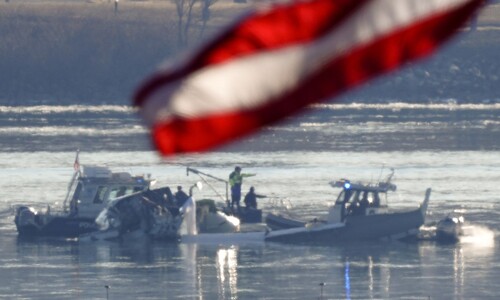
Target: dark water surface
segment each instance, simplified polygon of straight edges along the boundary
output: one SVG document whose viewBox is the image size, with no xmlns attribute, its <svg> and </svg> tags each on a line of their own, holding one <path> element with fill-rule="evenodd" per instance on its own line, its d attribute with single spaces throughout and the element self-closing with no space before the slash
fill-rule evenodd
<svg viewBox="0 0 500 300">
<path fill-rule="evenodd" d="M 200 179 L 194 175 L 186 176 L 185 165 L 191 166 L 220 177 L 226 177 L 236 164 L 242 165 L 244 171 L 258 174 L 254 177 L 246 178 L 245 187 L 254 185 L 258 191 L 271 197 L 258 203 L 266 211 L 270 211 L 278 199 L 289 199 L 295 212 L 305 218 L 324 216 L 329 203 L 335 199 L 337 191 L 327 185 L 330 180 L 345 178 L 373 181 L 387 174 L 387 167 L 381 171 L 382 165 L 394 167 L 396 171 L 394 182 L 398 185 L 397 194 L 389 200 L 393 208 L 414 208 L 423 200 L 425 187 L 433 188 L 427 221 L 437 221 L 453 210 L 462 213 L 467 221 L 468 234 L 457 244 L 445 245 L 428 242 L 409 244 L 394 242 L 378 242 L 338 245 L 330 247 L 285 245 L 269 243 L 215 240 L 208 243 L 188 243 L 172 244 L 147 241 L 139 238 L 123 242 L 86 242 L 49 240 L 35 241 L 18 241 L 12 215 L 15 204 L 30 204 L 41 209 L 50 203 L 52 210 L 61 205 L 72 170 L 74 152 L 0 152 L 0 283 L 0 299 L 105 299 L 107 284 L 110 299 L 318 299 L 321 292 L 320 283 L 324 282 L 323 295 L 325 299 L 444 299 L 496 299 L 500 292 L 496 286 L 500 272 L 500 207 L 498 183 L 500 179 L 500 151 L 335 152 L 331 151 L 223 152 L 180 157 L 162 162 L 154 152 L 81 151 L 81 164 L 106 164 L 113 169 L 141 173 L 150 173 L 159 180 L 157 186 L 187 186 Z M 199 198 L 217 196 L 206 184 L 204 189 L 195 195 Z M 223 186 L 210 182 L 219 192 L 223 192 Z"/>
<path fill-rule="evenodd" d="M 63 243 L 52 242 L 22 243 L 13 238 L 2 239 L 2 287 L 0 291 L 3 298 L 20 299 L 104 299 L 106 295 L 105 285 L 109 285 L 109 299 L 317 299 L 321 293 L 320 283 L 324 281 L 323 295 L 325 299 L 426 299 L 430 296 L 435 299 L 494 299 L 498 294 L 494 287 L 498 273 L 498 254 L 495 258 L 495 249 L 478 247 L 474 245 L 438 246 L 431 244 L 414 244 L 410 245 L 390 243 L 324 247 L 285 246 L 277 244 L 243 245 L 152 244 L 144 241 L 129 244 L 103 243 L 84 244 L 67 242 Z"/>
<path fill-rule="evenodd" d="M 0 299 L 105 299 L 107 291 L 110 299 L 316 299 L 322 294 L 325 299 L 460 299 L 498 299 L 498 279 L 500 275 L 500 113 L 500 105 L 496 103 L 470 104 L 444 102 L 435 104 L 412 104 L 408 103 L 320 105 L 312 108 L 312 112 L 286 123 L 265 129 L 263 134 L 251 137 L 220 151 L 163 160 L 150 150 L 147 132 L 131 108 L 118 106 L 0 106 Z M 245 178 L 244 189 L 254 185 L 258 193 L 269 195 L 258 203 L 265 212 L 273 210 L 275 202 L 290 201 L 294 212 L 306 219 L 323 216 L 338 192 L 330 187 L 327 182 L 341 178 L 373 182 L 386 176 L 390 167 L 396 168 L 394 183 L 398 185 L 397 193 L 388 203 L 395 209 L 415 208 L 422 201 L 426 187 L 433 187 L 427 221 L 435 222 L 453 211 L 463 214 L 467 222 L 467 233 L 458 244 L 444 245 L 428 242 L 412 244 L 385 242 L 338 245 L 330 247 L 281 245 L 270 243 L 215 240 L 208 243 L 190 243 L 170 244 L 136 239 L 124 242 L 18 241 L 13 219 L 15 205 L 28 204 L 43 210 L 49 203 L 53 211 L 61 206 L 71 176 L 75 148 L 81 148 L 80 163 L 106 165 L 113 169 L 138 173 L 149 173 L 158 180 L 157 186 L 189 186 L 200 179 L 193 174 L 186 176 L 186 165 L 225 179 L 236 165 L 258 176 Z M 206 185 L 195 197 L 217 198 L 216 193 Z M 220 194 L 225 188 L 216 182 L 209 182 Z"/>
<path fill-rule="evenodd" d="M 306 114 L 266 129 L 260 134 L 247 138 L 236 144 L 229 145 L 227 149 L 233 151 L 390 151 L 437 150 L 453 151 L 466 150 L 500 150 L 500 103 L 460 104 L 453 101 L 446 101 L 441 103 L 429 104 L 416 104 L 399 102 L 375 104 L 351 103 L 347 104 L 327 104 L 314 106 Z M 150 149 L 149 136 L 134 110 L 129 107 L 112 105 L 94 106 L 70 105 L 68 106 L 0 106 L 0 140 L 3 152 L 20 151 L 74 151 L 77 147 L 89 151 L 142 151 Z"/>
</svg>

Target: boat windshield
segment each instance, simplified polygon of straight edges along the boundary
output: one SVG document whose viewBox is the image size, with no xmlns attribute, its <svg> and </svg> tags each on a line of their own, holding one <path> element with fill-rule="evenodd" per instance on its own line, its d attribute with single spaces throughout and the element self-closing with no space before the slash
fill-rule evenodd
<svg viewBox="0 0 500 300">
<path fill-rule="evenodd" d="M 121 197 L 127 195 L 129 195 L 135 192 L 140 191 L 144 189 L 143 187 L 131 186 L 119 186 L 121 187 L 116 187 L 112 188 L 108 197 L 110 200 Z"/>
<path fill-rule="evenodd" d="M 108 191 L 108 187 L 104 186 L 99 186 L 97 190 L 97 192 L 94 198 L 93 203 L 103 203 L 105 199 L 107 191 Z"/>
<path fill-rule="evenodd" d="M 337 204 L 341 204 L 345 202 L 346 194 L 346 190 L 343 189 L 339 195 L 335 203 Z M 347 196 L 350 197 L 350 196 L 351 195 Z"/>
<path fill-rule="evenodd" d="M 380 195 L 379 191 L 359 190 L 347 189 L 343 189 L 336 200 L 336 204 L 350 203 L 351 204 L 362 203 L 367 205 L 365 206 L 377 207 L 386 205 L 386 193 L 381 193 L 384 195 Z"/>
<path fill-rule="evenodd" d="M 132 194 L 136 192 L 144 190 L 147 186 L 116 186 L 112 187 L 106 186 L 99 186 L 96 194 L 94 198 L 93 203 L 101 203 L 109 201 L 107 200 L 112 200 L 120 197 Z"/>
</svg>

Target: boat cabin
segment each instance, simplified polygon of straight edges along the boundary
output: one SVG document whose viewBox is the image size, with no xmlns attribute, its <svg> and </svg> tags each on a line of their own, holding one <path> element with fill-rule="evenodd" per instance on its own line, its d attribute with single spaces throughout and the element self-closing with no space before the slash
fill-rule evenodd
<svg viewBox="0 0 500 300">
<path fill-rule="evenodd" d="M 77 172 L 71 181 L 67 196 L 64 202 L 64 211 L 72 216 L 90 218 L 95 218 L 107 205 L 112 200 L 141 191 L 147 190 L 152 185 L 153 181 L 149 176 L 133 176 L 129 173 L 125 172 L 113 172 L 106 167 L 94 166 L 82 166 L 79 173 Z M 69 203 L 69 208 L 66 204 Z"/>
<path fill-rule="evenodd" d="M 378 214 L 384 214 L 388 212 L 387 199 L 387 191 L 396 191 L 396 186 L 388 182 L 381 182 L 376 185 L 367 185 L 359 183 L 352 183 L 348 180 L 342 179 L 342 180 L 329 182 L 332 187 L 340 187 L 342 189 L 333 206 L 330 207 L 328 217 L 328 223 L 344 223 L 347 218 L 351 216 L 366 216 Z"/>
</svg>

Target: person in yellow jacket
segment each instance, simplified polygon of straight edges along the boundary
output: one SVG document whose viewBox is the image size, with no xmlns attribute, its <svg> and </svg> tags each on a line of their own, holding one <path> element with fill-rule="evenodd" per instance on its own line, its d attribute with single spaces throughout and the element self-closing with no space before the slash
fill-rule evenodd
<svg viewBox="0 0 500 300">
<path fill-rule="evenodd" d="M 241 173 L 241 167 L 237 166 L 236 166 L 234 171 L 229 175 L 229 183 L 231 187 L 231 207 L 234 208 L 235 203 L 238 209 L 240 208 L 241 192 L 241 188 L 243 180 L 243 177 L 247 177 L 254 176 L 257 174 Z"/>
</svg>

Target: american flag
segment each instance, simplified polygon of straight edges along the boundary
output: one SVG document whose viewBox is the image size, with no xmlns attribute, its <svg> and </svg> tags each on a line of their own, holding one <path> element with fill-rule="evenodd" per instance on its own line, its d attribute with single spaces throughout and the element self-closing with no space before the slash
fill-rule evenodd
<svg viewBox="0 0 500 300">
<path fill-rule="evenodd" d="M 74 168 L 75 172 L 78 172 L 80 170 L 79 155 L 79 150 L 78 148 L 76 155 L 74 163 Z"/>
<path fill-rule="evenodd" d="M 466 22 L 485 1 L 478 0 L 307 0 L 277 5 L 265 10 L 258 10 L 247 14 L 225 29 L 213 40 L 193 52 L 188 60 L 184 60 L 171 67 L 160 69 L 144 82 L 135 95 L 134 104 L 139 107 L 139 112 L 150 127 L 153 141 L 160 152 L 165 155 L 186 152 L 203 151 L 223 144 L 246 135 L 300 111 L 310 104 L 326 101 L 379 75 L 398 68 L 411 61 L 428 55 L 434 51 Z"/>
</svg>

